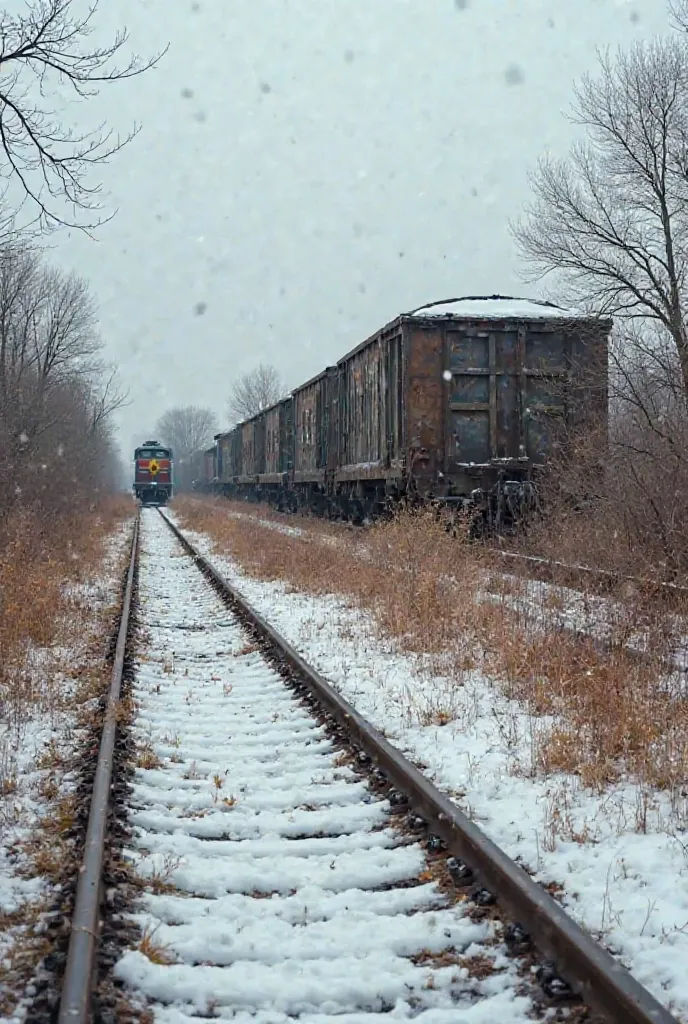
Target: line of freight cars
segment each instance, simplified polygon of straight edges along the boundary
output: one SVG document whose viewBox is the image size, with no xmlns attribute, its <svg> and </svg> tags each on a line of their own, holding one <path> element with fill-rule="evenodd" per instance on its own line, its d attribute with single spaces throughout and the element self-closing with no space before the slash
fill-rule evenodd
<svg viewBox="0 0 688 1024">
<path fill-rule="evenodd" d="M 267 502 L 279 509 L 361 521 L 375 516 L 400 499 L 433 500 L 459 508 L 472 507 L 480 524 L 494 530 L 513 522 L 537 496 L 536 474 L 554 448 L 593 417 L 598 425 L 607 416 L 607 349 L 612 320 L 571 313 L 550 303 L 496 296 L 446 300 L 403 314 L 279 402 L 217 437 L 205 454 L 202 489 L 235 498 Z"/>
</svg>

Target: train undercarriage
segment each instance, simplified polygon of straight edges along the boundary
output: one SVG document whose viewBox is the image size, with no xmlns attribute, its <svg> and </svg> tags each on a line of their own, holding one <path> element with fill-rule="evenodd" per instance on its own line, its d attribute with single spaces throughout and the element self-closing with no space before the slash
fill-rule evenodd
<svg viewBox="0 0 688 1024">
<path fill-rule="evenodd" d="M 413 481 L 404 480 L 384 481 L 349 481 L 345 483 L 302 482 L 296 483 L 285 478 L 282 483 L 216 482 L 211 490 L 229 499 L 267 505 L 279 512 L 306 515 L 360 525 L 382 518 L 390 518 L 400 508 L 433 507 L 450 531 L 457 531 L 462 524 L 473 537 L 512 533 L 540 510 L 539 490 L 528 471 L 517 477 L 498 470 L 491 485 L 475 487 L 467 493 L 452 493 L 452 488 L 421 491 Z"/>
<path fill-rule="evenodd" d="M 135 487 L 134 491 L 136 499 L 141 503 L 142 507 L 157 507 L 166 506 L 170 497 L 169 489 L 162 487 L 157 487 L 145 486 L 143 487 Z"/>
</svg>

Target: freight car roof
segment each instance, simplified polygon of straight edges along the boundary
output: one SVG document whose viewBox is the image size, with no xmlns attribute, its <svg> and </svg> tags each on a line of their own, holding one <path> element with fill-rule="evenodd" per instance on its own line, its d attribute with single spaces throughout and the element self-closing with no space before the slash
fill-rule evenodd
<svg viewBox="0 0 688 1024">
<path fill-rule="evenodd" d="M 578 310 L 565 309 L 550 302 L 510 296 L 493 295 L 491 296 L 467 296 L 443 300 L 422 306 L 404 315 L 413 318 L 438 318 L 442 317 L 464 319 L 560 319 L 573 320 L 588 319 L 588 315 Z"/>
</svg>

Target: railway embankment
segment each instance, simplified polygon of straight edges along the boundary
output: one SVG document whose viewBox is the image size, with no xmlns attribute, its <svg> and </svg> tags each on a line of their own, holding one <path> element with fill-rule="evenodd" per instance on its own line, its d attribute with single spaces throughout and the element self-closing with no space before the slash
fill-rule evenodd
<svg viewBox="0 0 688 1024">
<path fill-rule="evenodd" d="M 447 536 L 428 516 L 397 520 L 357 534 L 321 524 L 268 525 L 261 514 L 231 517 L 217 502 L 179 502 L 175 516 L 250 601 L 328 680 L 453 798 L 499 845 L 557 892 L 566 909 L 680 1017 L 688 1015 L 688 996 L 681 966 L 688 951 L 688 841 L 688 793 L 685 786 L 688 740 L 684 674 L 666 667 L 667 653 L 675 651 L 681 622 L 637 601 L 595 603 L 594 596 L 507 576 L 481 553 Z M 571 614 L 593 626 L 605 620 L 605 643 L 581 630 L 562 628 Z M 627 642 L 644 629 L 646 658 L 635 658 Z M 357 545 L 365 545 L 365 557 L 357 557 Z"/>
</svg>

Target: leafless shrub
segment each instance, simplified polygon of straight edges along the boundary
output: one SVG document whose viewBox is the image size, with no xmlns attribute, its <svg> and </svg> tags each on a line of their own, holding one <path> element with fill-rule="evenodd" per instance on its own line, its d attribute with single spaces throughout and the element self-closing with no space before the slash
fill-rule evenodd
<svg viewBox="0 0 688 1024">
<path fill-rule="evenodd" d="M 568 431 L 563 445 L 553 450 L 540 480 L 540 493 L 547 513 L 522 534 L 518 543 L 526 551 L 631 576 L 659 581 L 685 583 L 688 577 L 688 428 L 680 369 L 673 341 L 664 333 L 638 333 L 630 329 L 614 339 L 610 352 L 609 415 Z"/>
</svg>

